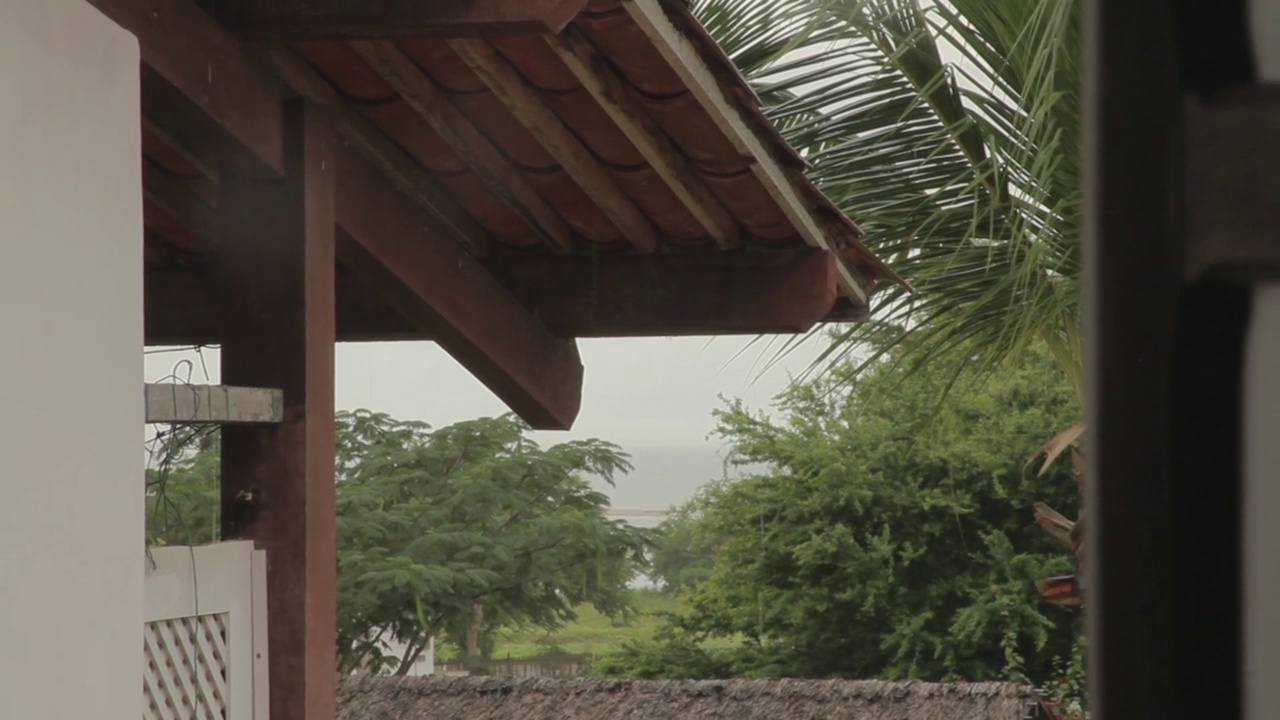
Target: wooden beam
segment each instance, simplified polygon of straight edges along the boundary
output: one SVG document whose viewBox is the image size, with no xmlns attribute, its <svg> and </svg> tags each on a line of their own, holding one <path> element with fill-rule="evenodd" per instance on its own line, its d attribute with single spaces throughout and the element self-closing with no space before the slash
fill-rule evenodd
<svg viewBox="0 0 1280 720">
<path fill-rule="evenodd" d="M 219 290 L 216 269 L 206 268 L 150 270 L 145 274 L 145 341 L 148 346 L 175 346 L 220 345 L 223 340 L 223 319 L 219 304 Z M 338 263 L 335 267 L 336 325 L 337 339 L 342 342 L 362 342 L 404 340 L 433 340 L 433 336 L 411 323 L 350 270 Z"/>
<path fill-rule="evenodd" d="M 172 383 L 148 383 L 144 389 L 147 423 L 191 424 L 268 424 L 281 422 L 283 418 L 283 393 L 278 389 Z"/>
<path fill-rule="evenodd" d="M 487 234 L 483 227 L 436 185 L 427 172 L 414 160 L 406 155 L 383 133 L 353 110 L 330 84 L 297 55 L 283 48 L 275 48 L 271 55 L 277 71 L 285 82 L 307 100 L 325 109 L 338 135 L 372 162 L 393 185 L 433 217 L 444 231 L 477 255 L 487 254 L 488 244 Z"/>
<path fill-rule="evenodd" d="M 268 578 L 270 716 L 275 720 L 331 720 L 335 717 L 336 639 L 336 581 L 334 373 L 334 143 L 328 127 L 316 111 L 295 100 L 285 106 L 285 181 L 262 182 L 221 170 L 219 251 L 223 318 L 222 377 L 227 384 L 279 388 L 283 393 L 283 421 L 276 426 L 226 426 L 222 431 L 222 537 L 254 539 L 269 558 Z"/>
<path fill-rule="evenodd" d="M 570 26 L 557 36 L 546 36 L 546 41 L 558 54 L 572 72 L 712 238 L 723 248 L 736 248 L 741 242 L 740 226 L 691 167 L 685 157 L 651 116 L 637 97 L 633 88 L 619 77 L 599 51 L 575 28 Z"/>
<path fill-rule="evenodd" d="M 219 20 L 242 35 L 259 39 L 283 40 L 318 39 L 362 39 L 445 36 L 453 37 L 512 34 L 558 33 L 587 5 L 587 0 L 478 0 L 460 1 L 386 0 L 377 3 L 361 0 L 205 0 Z"/>
<path fill-rule="evenodd" d="M 1192 544 L 1198 536 L 1175 522 L 1173 419 L 1197 407 L 1183 404 L 1173 369 L 1181 269 L 1178 259 L 1184 230 L 1179 199 L 1179 149 L 1173 140 L 1182 102 L 1171 12 L 1176 5 L 1160 0 L 1125 2 L 1086 0 L 1084 7 L 1084 242 L 1085 367 L 1090 387 L 1084 404 L 1090 431 L 1085 506 L 1090 508 L 1085 542 L 1091 550 L 1086 572 L 1090 606 L 1087 615 L 1090 706 L 1105 720 L 1149 720 L 1183 715 L 1184 695 L 1203 685 L 1198 680 L 1179 682 L 1178 639 L 1185 634 L 1177 618 L 1189 585 L 1199 586 L 1199 577 L 1177 578 L 1179 535 Z M 1213 628 L 1212 617 L 1189 620 Z"/>
<path fill-rule="evenodd" d="M 727 92 L 712 72 L 698 47 L 673 22 L 667 12 L 688 12 L 687 9 L 668 8 L 665 0 L 629 0 L 621 4 L 640 27 L 725 134 L 744 155 L 755 160 L 752 169 L 809 246 L 836 251 L 807 202 L 801 195 L 788 172 L 776 159 L 755 128 L 748 124 L 741 109 L 731 101 Z M 864 288 L 872 286 L 862 278 L 859 270 L 842 261 L 838 266 L 841 289 L 852 299 L 862 305 L 868 305 L 868 296 Z"/>
<path fill-rule="evenodd" d="M 143 72 L 143 113 L 173 135 L 193 123 L 192 108 L 208 118 L 225 156 L 247 173 L 277 178 L 283 169 L 283 140 L 278 88 L 273 79 L 250 61 L 237 40 L 193 3 L 168 0 L 89 0 L 90 4 L 138 38 L 143 62 L 163 84 Z M 210 135 L 202 128 L 192 136 L 207 142 Z M 165 116 L 176 116 L 177 122 L 165 123 Z"/>
<path fill-rule="evenodd" d="M 582 367 L 574 341 L 556 339 L 479 264 L 462 249 L 435 236 L 429 218 L 395 192 L 366 161 L 351 152 L 339 157 L 340 185 L 336 219 L 350 239 L 339 244 L 341 261 L 374 286 L 414 325 L 432 334 L 437 342 L 532 426 L 547 429 L 570 429 L 581 405 Z"/>
<path fill-rule="evenodd" d="M 835 258 L 830 252 L 814 249 L 765 253 L 737 253 L 717 259 L 683 255 L 532 258 L 494 269 L 495 273 L 514 294 L 546 321 L 552 332 L 565 337 L 589 331 L 593 336 L 664 336 L 702 334 L 796 333 L 808 330 L 833 311 L 838 294 Z"/>
<path fill-rule="evenodd" d="M 354 50 L 394 87 L 401 96 L 471 167 L 491 191 L 501 198 L 514 210 L 556 251 L 569 253 L 572 249 L 572 234 L 565 220 L 536 193 L 493 143 L 463 115 L 422 71 L 392 43 L 387 41 L 356 41 L 351 43 Z"/>
<path fill-rule="evenodd" d="M 483 281 L 483 288 L 514 296 L 527 313 L 540 320 L 554 337 L 690 336 L 804 331 L 817 322 L 866 322 L 868 310 L 842 297 L 832 302 L 834 269 L 827 267 L 826 251 L 807 249 L 723 255 L 604 256 L 595 259 L 562 257 L 486 263 L 484 269 L 499 282 Z M 211 308 L 209 279 L 204 272 L 148 272 L 146 279 L 146 336 L 148 345 L 218 344 L 221 337 L 221 322 Z M 337 340 L 347 342 L 442 339 L 439 331 L 410 321 L 371 289 L 368 283 L 339 266 L 336 283 Z"/>
<path fill-rule="evenodd" d="M 643 253 L 654 252 L 658 247 L 658 237 L 650 220 L 622 190 L 583 144 L 511 64 L 486 41 L 475 39 L 448 40 L 449 45 L 511 110 L 515 116 L 560 164 L 636 249 Z"/>
</svg>

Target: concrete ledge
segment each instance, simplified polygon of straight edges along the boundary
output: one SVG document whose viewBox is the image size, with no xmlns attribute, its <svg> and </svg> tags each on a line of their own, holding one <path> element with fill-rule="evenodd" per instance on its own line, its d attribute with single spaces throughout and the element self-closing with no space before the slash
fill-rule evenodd
<svg viewBox="0 0 1280 720">
<path fill-rule="evenodd" d="M 281 422 L 283 415 L 283 392 L 277 389 L 206 385 L 170 384 L 147 384 L 145 388 L 146 422 L 182 424 L 202 423 L 217 424 L 268 424 Z"/>
</svg>

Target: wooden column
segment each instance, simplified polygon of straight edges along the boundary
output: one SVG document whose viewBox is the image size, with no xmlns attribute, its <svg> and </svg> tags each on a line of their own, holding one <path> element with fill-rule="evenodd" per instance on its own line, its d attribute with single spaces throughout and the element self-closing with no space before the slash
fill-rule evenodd
<svg viewBox="0 0 1280 720">
<path fill-rule="evenodd" d="M 1171 11 L 1168 0 L 1090 1 L 1085 4 L 1085 294 L 1088 330 L 1086 376 L 1091 380 L 1086 410 L 1089 426 L 1086 504 L 1089 509 L 1088 622 L 1091 708 L 1100 720 L 1151 720 L 1180 717 L 1176 696 L 1174 655 L 1177 635 L 1174 604 L 1177 593 L 1198 591 L 1175 587 L 1171 415 L 1177 406 L 1170 392 L 1180 270 L 1177 255 L 1182 236 L 1173 211 L 1177 191 L 1175 127 L 1179 105 Z"/>
<path fill-rule="evenodd" d="M 282 181 L 253 180 L 224 169 L 221 175 L 220 249 L 223 313 L 222 379 L 229 384 L 276 388 L 283 390 L 283 421 L 278 425 L 223 428 L 223 537 L 252 539 L 267 552 L 268 586 L 270 704 L 272 720 L 322 720 L 335 717 L 336 566 L 334 489 L 334 183 L 333 140 L 314 110 L 294 101 L 284 105 L 285 175 Z"/>
</svg>

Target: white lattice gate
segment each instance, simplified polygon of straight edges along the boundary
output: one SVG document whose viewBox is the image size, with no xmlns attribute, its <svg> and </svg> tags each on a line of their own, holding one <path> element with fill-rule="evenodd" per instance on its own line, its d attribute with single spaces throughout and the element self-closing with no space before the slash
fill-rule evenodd
<svg viewBox="0 0 1280 720">
<path fill-rule="evenodd" d="M 146 568 L 144 645 L 143 720 L 268 720 L 267 691 L 266 578 L 265 552 L 253 548 L 252 542 L 228 542 L 196 547 L 169 547 L 152 549 Z"/>
</svg>

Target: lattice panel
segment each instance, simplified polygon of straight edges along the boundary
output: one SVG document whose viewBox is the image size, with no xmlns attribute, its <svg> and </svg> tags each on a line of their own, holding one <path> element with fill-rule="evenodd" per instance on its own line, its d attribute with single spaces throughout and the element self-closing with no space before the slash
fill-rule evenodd
<svg viewBox="0 0 1280 720">
<path fill-rule="evenodd" d="M 145 625 L 144 720 L 227 720 L 228 688 L 227 613 L 152 622 Z"/>
</svg>

